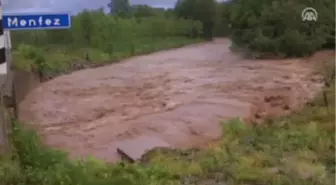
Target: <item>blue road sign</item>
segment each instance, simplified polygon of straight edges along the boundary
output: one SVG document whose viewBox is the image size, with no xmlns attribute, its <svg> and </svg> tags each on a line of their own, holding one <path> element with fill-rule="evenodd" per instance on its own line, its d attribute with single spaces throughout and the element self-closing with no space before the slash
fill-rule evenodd
<svg viewBox="0 0 336 185">
<path fill-rule="evenodd" d="M 11 30 L 29 30 L 50 29 L 67 29 L 71 27 L 71 19 L 70 15 L 65 13 L 63 14 L 46 13 L 42 14 L 31 14 L 27 13 L 25 14 L 4 14 L 3 17 L 3 24 L 4 29 Z"/>
</svg>

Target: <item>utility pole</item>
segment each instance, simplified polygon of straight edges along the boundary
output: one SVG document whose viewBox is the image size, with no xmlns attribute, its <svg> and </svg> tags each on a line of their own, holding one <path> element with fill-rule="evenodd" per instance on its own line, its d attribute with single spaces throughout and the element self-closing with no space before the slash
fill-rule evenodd
<svg viewBox="0 0 336 185">
<path fill-rule="evenodd" d="M 7 73 L 7 69 L 5 49 L 5 38 L 3 26 L 3 19 L 2 21 L 3 16 L 3 12 L 2 7 L 1 0 L 0 1 L 0 73 L 1 77 L 6 75 Z M 3 83 L 0 84 L 1 85 L 3 85 Z"/>
<path fill-rule="evenodd" d="M 3 89 L 7 79 L 7 72 L 8 68 L 6 58 L 5 37 L 3 25 L 3 10 L 1 0 L 0 1 L 0 88 L 0 101 L 1 99 L 0 106 L 0 154 L 4 154 L 8 152 L 10 150 L 9 145 L 9 139 L 8 141 L 6 126 L 7 128 L 6 122 L 5 113 L 4 115 L 5 108 L 3 104 Z"/>
</svg>

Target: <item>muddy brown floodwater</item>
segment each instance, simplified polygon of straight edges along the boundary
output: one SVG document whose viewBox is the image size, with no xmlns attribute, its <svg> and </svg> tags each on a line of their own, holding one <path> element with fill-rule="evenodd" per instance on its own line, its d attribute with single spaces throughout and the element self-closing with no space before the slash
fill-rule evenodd
<svg viewBox="0 0 336 185">
<path fill-rule="evenodd" d="M 92 155 L 110 161 L 118 161 L 119 157 L 116 151 L 116 142 L 140 136 L 153 136 L 161 138 L 173 146 L 182 148 L 203 146 L 220 138 L 221 134 L 220 121 L 240 116 L 249 120 L 259 120 L 267 116 L 281 115 L 287 113 L 301 105 L 312 97 L 322 86 L 321 76 L 313 75 L 314 63 L 319 61 L 328 56 L 333 56 L 334 52 L 326 52 L 318 53 L 312 57 L 303 59 L 279 60 L 245 60 L 229 51 L 230 42 L 226 39 L 217 39 L 212 42 L 193 45 L 178 49 L 163 51 L 143 56 L 134 57 L 119 63 L 98 68 L 82 70 L 50 80 L 32 91 L 20 105 L 20 111 L 21 119 L 33 123 L 48 145 L 68 151 L 74 156 L 83 156 Z"/>
</svg>

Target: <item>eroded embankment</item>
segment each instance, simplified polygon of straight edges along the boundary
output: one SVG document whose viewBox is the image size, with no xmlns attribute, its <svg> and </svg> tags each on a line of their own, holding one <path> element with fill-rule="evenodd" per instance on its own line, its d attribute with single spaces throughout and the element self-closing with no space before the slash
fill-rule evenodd
<svg viewBox="0 0 336 185">
<path fill-rule="evenodd" d="M 88 69 L 61 76 L 45 83 L 30 93 L 20 105 L 20 119 L 33 122 L 44 137 L 47 144 L 70 151 L 72 155 L 79 156 L 93 155 L 111 161 L 119 160 L 116 150 L 116 142 L 126 139 L 149 135 L 158 137 L 177 147 L 189 147 L 203 145 L 219 138 L 221 134 L 219 120 L 240 116 L 248 119 L 259 120 L 269 115 L 281 115 L 287 113 L 301 105 L 312 97 L 323 86 L 321 77 L 313 74 L 315 62 L 321 62 L 325 57 L 333 56 L 334 52 L 324 52 L 318 53 L 312 57 L 303 59 L 255 61 L 242 59 L 229 51 L 229 41 L 225 39 L 218 39 L 211 43 L 199 44 L 177 49 L 159 52 L 149 55 L 131 58 L 120 63 L 94 69 Z"/>
</svg>

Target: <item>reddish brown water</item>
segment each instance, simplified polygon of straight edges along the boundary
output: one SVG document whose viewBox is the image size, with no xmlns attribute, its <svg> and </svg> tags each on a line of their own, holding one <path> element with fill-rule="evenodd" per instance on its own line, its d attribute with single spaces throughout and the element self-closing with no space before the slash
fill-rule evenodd
<svg viewBox="0 0 336 185">
<path fill-rule="evenodd" d="M 218 139 L 221 135 L 220 120 L 233 118 L 239 116 L 249 119 L 258 120 L 270 115 L 280 115 L 288 113 L 311 98 L 322 86 L 322 81 L 319 76 L 312 75 L 312 71 L 315 61 L 334 55 L 334 52 L 323 52 L 307 59 L 277 60 L 245 60 L 229 51 L 229 41 L 225 39 L 217 39 L 212 42 L 188 46 L 183 48 L 164 51 L 142 56 L 131 58 L 120 63 L 93 69 L 88 69 L 61 76 L 45 83 L 31 92 L 21 104 L 20 109 L 21 119 L 35 123 L 36 127 L 49 145 L 69 151 L 74 156 L 82 156 L 93 155 L 109 161 L 119 160 L 116 150 L 116 141 L 142 136 L 156 136 L 174 146 L 183 148 L 188 147 L 200 146 Z"/>
</svg>

